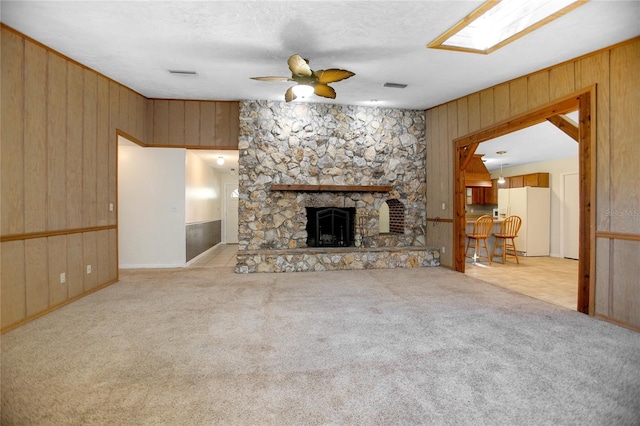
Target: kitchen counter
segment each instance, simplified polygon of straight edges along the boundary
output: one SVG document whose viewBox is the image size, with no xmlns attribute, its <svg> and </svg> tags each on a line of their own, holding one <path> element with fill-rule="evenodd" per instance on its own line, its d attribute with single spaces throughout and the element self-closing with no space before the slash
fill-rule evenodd
<svg viewBox="0 0 640 426">
<path fill-rule="evenodd" d="M 473 223 L 481 216 L 471 216 L 467 215 L 466 218 L 466 224 Z M 503 218 L 495 219 L 494 217 L 494 226 L 496 223 L 500 223 L 504 222 L 505 219 Z"/>
</svg>

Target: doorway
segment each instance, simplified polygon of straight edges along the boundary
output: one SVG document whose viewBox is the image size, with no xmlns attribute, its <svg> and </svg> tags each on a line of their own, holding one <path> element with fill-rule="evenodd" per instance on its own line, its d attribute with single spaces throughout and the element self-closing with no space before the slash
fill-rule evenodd
<svg viewBox="0 0 640 426">
<path fill-rule="evenodd" d="M 225 183 L 224 188 L 224 230 L 225 228 L 224 237 L 225 244 L 238 244 L 238 208 L 239 192 L 237 183 Z"/>
<path fill-rule="evenodd" d="M 470 221 L 480 214 L 490 214 L 497 206 L 499 212 L 511 212 L 521 217 L 524 222 L 515 241 L 520 255 L 518 264 L 512 256 L 503 265 L 499 256 L 490 264 L 485 260 L 474 264 L 467 261 L 465 274 L 513 291 L 576 311 L 577 301 L 577 259 L 579 208 L 578 189 L 578 143 L 555 125 L 547 121 L 480 143 L 475 154 L 481 156 L 493 180 L 494 187 L 480 190 L 486 196 L 473 198 L 474 205 L 468 199 L 467 210 L 467 231 L 470 231 Z M 576 252 L 572 260 L 564 258 L 565 231 L 572 227 L 576 229 L 574 244 Z M 563 116 L 567 124 L 574 125 L 580 120 L 576 111 Z M 564 178 L 569 175 L 575 176 L 576 189 L 564 187 Z M 497 232 L 505 217 L 495 215 L 493 232 Z M 491 251 L 496 239 L 490 236 L 488 245 Z M 500 184 L 496 181 L 500 174 L 504 176 L 506 183 Z M 498 194 L 499 200 L 492 196 L 495 187 L 499 187 Z M 534 193 L 520 187 L 521 184 L 527 187 L 541 187 L 533 189 Z M 533 195 L 541 199 L 531 204 Z M 523 204 L 528 198 L 530 203 L 527 209 Z"/>
<path fill-rule="evenodd" d="M 594 159 L 591 153 L 595 151 L 595 127 L 591 120 L 591 111 L 595 106 L 595 91 L 593 87 L 555 102 L 487 128 L 454 140 L 455 147 L 454 182 L 454 269 L 460 272 L 465 272 L 465 259 L 464 250 L 466 237 L 465 232 L 466 225 L 465 216 L 465 190 L 464 169 L 480 143 L 542 122 L 550 118 L 579 109 L 580 118 L 578 126 L 579 151 L 579 209 L 578 290 L 577 311 L 585 313 L 593 313 L 593 304 L 591 278 L 594 274 L 593 270 L 595 249 L 594 244 L 595 237 L 591 225 L 595 219 L 591 206 L 594 195 L 593 181 L 591 174 Z"/>
</svg>

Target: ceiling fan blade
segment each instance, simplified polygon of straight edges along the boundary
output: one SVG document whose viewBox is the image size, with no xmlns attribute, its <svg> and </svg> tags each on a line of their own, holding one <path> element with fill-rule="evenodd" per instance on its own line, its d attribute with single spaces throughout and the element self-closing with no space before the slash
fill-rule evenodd
<svg viewBox="0 0 640 426">
<path fill-rule="evenodd" d="M 325 84 L 340 81 L 351 77 L 356 74 L 348 70 L 338 69 L 327 69 L 325 70 L 314 71 L 319 83 Z"/>
<path fill-rule="evenodd" d="M 286 91 L 285 96 L 285 101 L 288 102 L 289 102 L 296 99 L 296 96 L 293 91 L 293 86 Z"/>
<path fill-rule="evenodd" d="M 288 77 L 266 76 L 263 76 L 265 77 L 252 77 L 250 78 L 256 80 L 261 81 L 287 81 L 292 80 Z"/>
<path fill-rule="evenodd" d="M 289 57 L 288 61 L 288 65 L 290 69 L 294 75 L 311 76 L 312 72 L 307 62 L 298 54 L 294 54 Z"/>
<path fill-rule="evenodd" d="M 334 89 L 327 85 L 322 83 L 319 83 L 314 86 L 314 93 L 319 96 L 327 98 L 335 99 L 336 97 L 336 93 Z"/>
</svg>

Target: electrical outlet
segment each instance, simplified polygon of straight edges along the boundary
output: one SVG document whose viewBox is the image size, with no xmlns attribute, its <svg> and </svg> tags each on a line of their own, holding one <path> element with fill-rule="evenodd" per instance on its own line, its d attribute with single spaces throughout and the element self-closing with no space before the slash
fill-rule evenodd
<svg viewBox="0 0 640 426">
<path fill-rule="evenodd" d="M 60 283 L 62 284 L 66 283 L 66 273 L 61 273 L 60 276 Z"/>
<path fill-rule="evenodd" d="M 442 245 L 441 252 L 442 253 L 444 254 L 445 252 L 445 247 L 443 246 Z"/>
<path fill-rule="evenodd" d="M 92 272 L 92 267 L 91 265 L 87 265 L 86 268 L 87 274 L 91 274 Z"/>
</svg>

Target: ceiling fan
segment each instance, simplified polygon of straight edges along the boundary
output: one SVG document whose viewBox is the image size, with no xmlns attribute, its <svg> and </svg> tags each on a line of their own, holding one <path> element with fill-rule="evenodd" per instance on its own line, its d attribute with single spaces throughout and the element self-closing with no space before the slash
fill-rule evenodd
<svg viewBox="0 0 640 426">
<path fill-rule="evenodd" d="M 292 77 L 277 77 L 273 76 L 257 77 L 252 77 L 252 79 L 262 81 L 295 81 L 297 85 L 290 87 L 285 94 L 285 101 L 289 102 L 299 97 L 303 98 L 314 94 L 322 97 L 336 99 L 336 93 L 334 89 L 327 84 L 337 82 L 351 77 L 355 75 L 353 72 L 341 69 L 329 69 L 313 71 L 309 68 L 308 60 L 304 59 L 299 54 L 292 54 L 288 60 L 288 66 L 292 73 Z"/>
</svg>

